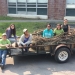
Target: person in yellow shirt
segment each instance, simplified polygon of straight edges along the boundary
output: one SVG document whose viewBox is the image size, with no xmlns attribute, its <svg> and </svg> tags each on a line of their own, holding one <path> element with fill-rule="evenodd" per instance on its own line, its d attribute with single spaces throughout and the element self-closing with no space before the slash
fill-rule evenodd
<svg viewBox="0 0 75 75">
<path fill-rule="evenodd" d="M 3 33 L 2 35 L 2 39 L 0 39 L 0 56 L 1 64 L 0 62 L 1 69 L 3 69 L 5 65 L 5 62 L 7 53 L 7 49 L 11 44 L 9 40 L 7 39 L 6 34 L 7 33 Z"/>
</svg>

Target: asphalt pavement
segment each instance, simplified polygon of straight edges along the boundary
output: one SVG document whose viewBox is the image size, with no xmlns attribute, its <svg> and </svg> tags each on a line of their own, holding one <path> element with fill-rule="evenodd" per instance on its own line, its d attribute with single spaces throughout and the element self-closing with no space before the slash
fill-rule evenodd
<svg viewBox="0 0 75 75">
<path fill-rule="evenodd" d="M 53 56 L 52 58 L 50 55 L 44 55 L 32 56 L 18 57 L 14 57 L 10 58 L 12 57 L 7 58 L 6 63 L 5 69 L 3 70 L 4 71 L 0 70 L 0 75 L 75 75 L 75 55 L 74 53 L 71 57 L 71 58 L 67 63 L 63 63 L 61 64 L 56 62 Z"/>
</svg>

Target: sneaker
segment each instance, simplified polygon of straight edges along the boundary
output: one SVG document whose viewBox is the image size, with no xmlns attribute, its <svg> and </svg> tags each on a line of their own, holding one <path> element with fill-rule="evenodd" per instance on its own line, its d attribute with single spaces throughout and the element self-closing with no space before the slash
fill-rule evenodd
<svg viewBox="0 0 75 75">
<path fill-rule="evenodd" d="M 4 65 L 2 63 L 1 67 L 2 71 L 4 69 Z"/>
</svg>

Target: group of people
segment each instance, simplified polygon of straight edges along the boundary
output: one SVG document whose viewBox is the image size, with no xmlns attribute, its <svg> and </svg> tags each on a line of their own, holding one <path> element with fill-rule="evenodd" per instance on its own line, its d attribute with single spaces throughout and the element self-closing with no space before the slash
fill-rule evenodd
<svg viewBox="0 0 75 75">
<path fill-rule="evenodd" d="M 58 23 L 56 27 L 53 31 L 51 28 L 51 25 L 49 24 L 48 23 L 47 27 L 43 32 L 43 37 L 47 38 L 51 38 L 56 35 L 59 35 L 64 33 L 65 34 L 70 34 L 70 26 L 68 24 L 68 20 L 66 19 L 65 18 L 64 23 L 63 25 L 59 24 Z"/>
<path fill-rule="evenodd" d="M 7 53 L 7 48 L 9 48 L 10 47 L 12 43 L 17 41 L 16 30 L 15 26 L 16 25 L 12 24 L 6 29 L 5 33 L 2 34 L 2 39 L 0 39 L 0 65 L 2 69 L 4 68 L 5 64 L 6 57 Z M 28 29 L 23 29 L 23 35 L 20 36 L 22 37 L 20 37 L 18 45 L 21 46 L 25 46 L 23 47 L 30 46 L 31 46 L 32 34 L 31 35 L 28 31 Z M 27 48 L 25 48 L 26 53 L 27 52 Z"/>
<path fill-rule="evenodd" d="M 0 39 L 0 61 L 1 61 L 0 65 L 2 69 L 4 68 L 5 64 L 6 57 L 7 53 L 7 47 L 8 49 L 9 45 L 10 47 L 12 42 L 17 40 L 16 31 L 16 29 L 14 24 L 12 24 L 6 29 L 5 33 L 2 34 L 2 39 Z M 46 38 L 50 38 L 54 36 L 55 35 L 59 35 L 65 32 L 68 33 L 69 33 L 70 29 L 70 26 L 68 24 L 68 20 L 66 19 L 65 18 L 64 23 L 63 25 L 59 24 L 57 24 L 57 26 L 54 30 L 54 32 L 51 28 L 51 25 L 49 24 L 48 23 L 47 27 L 43 32 L 43 37 Z M 32 46 L 31 42 L 32 40 L 32 33 L 31 35 L 28 31 L 28 29 L 23 29 L 23 33 L 20 38 L 19 41 L 18 45 L 20 46 L 24 46 L 24 47 L 28 46 Z M 26 47 L 25 49 L 26 53 L 28 49 Z"/>
</svg>

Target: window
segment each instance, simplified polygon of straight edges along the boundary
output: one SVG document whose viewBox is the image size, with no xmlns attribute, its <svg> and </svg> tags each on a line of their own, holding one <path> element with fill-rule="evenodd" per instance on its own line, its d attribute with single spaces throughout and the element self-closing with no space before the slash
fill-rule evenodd
<svg viewBox="0 0 75 75">
<path fill-rule="evenodd" d="M 47 7 L 47 5 L 38 5 L 38 7 Z"/>
<path fill-rule="evenodd" d="M 8 0 L 9 3 L 16 3 L 16 0 Z"/>
<path fill-rule="evenodd" d="M 9 14 L 21 14 L 34 15 L 47 15 L 47 10 L 48 6 L 47 8 L 48 2 L 48 0 L 7 0 L 8 2 L 8 6 Z"/>
<path fill-rule="evenodd" d="M 26 3 L 26 0 L 19 0 L 16 2 L 25 3 Z"/>
<path fill-rule="evenodd" d="M 66 9 L 66 16 L 75 16 L 75 9 Z"/>
<path fill-rule="evenodd" d="M 17 3 L 17 7 L 26 7 L 26 0 L 18 0 Z"/>
<path fill-rule="evenodd" d="M 27 6 L 25 5 L 17 5 L 17 7 L 21 8 L 25 8 Z"/>
<path fill-rule="evenodd" d="M 38 3 L 48 3 L 48 0 L 38 0 Z"/>
<path fill-rule="evenodd" d="M 36 15 L 36 8 L 27 8 L 27 14 L 30 15 Z"/>
<path fill-rule="evenodd" d="M 8 6 L 16 6 L 16 0 L 8 0 Z"/>
<path fill-rule="evenodd" d="M 36 12 L 36 8 L 27 8 L 27 11 L 30 12 Z"/>
<path fill-rule="evenodd" d="M 27 15 L 37 15 L 36 10 L 36 4 L 37 0 L 27 0 Z"/>
<path fill-rule="evenodd" d="M 20 14 L 26 14 L 26 8 L 17 8 L 17 13 Z"/>
<path fill-rule="evenodd" d="M 32 4 L 28 5 L 26 6 L 28 7 L 36 7 L 36 5 L 30 5 Z"/>
<path fill-rule="evenodd" d="M 16 14 L 16 8 L 9 8 L 9 13 L 12 14 Z"/>
<path fill-rule="evenodd" d="M 26 11 L 26 9 L 24 8 L 18 8 L 17 11 Z"/>
<path fill-rule="evenodd" d="M 27 3 L 36 3 L 38 1 L 36 0 L 27 0 Z"/>
<path fill-rule="evenodd" d="M 16 8 L 16 4 L 14 5 L 9 5 L 9 8 Z"/>
<path fill-rule="evenodd" d="M 47 15 L 47 8 L 38 8 L 37 11 L 37 15 Z"/>
<path fill-rule="evenodd" d="M 66 16 L 75 16 L 75 0 L 67 0 L 66 3 Z"/>
<path fill-rule="evenodd" d="M 18 0 L 17 3 L 19 5 L 25 5 L 26 4 L 26 0 Z"/>
<path fill-rule="evenodd" d="M 66 3 L 69 4 L 75 4 L 75 0 L 66 0 Z"/>
<path fill-rule="evenodd" d="M 37 7 L 37 15 L 47 15 L 47 6 L 48 0 L 38 0 Z"/>
</svg>

